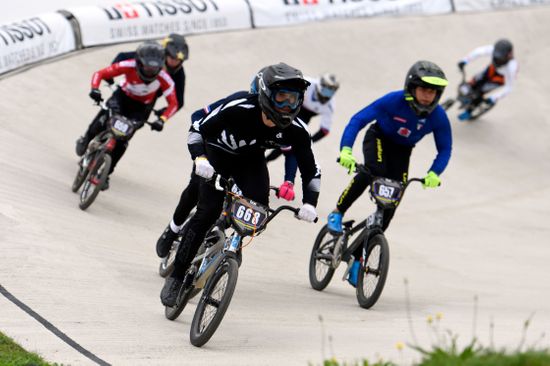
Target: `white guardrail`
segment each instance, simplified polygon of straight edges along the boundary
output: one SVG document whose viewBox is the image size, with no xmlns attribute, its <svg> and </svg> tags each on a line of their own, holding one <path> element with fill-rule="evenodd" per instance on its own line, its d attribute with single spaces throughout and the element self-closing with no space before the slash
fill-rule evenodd
<svg viewBox="0 0 550 366">
<path fill-rule="evenodd" d="M 82 46 L 86 47 L 147 39 L 155 39 L 164 37 L 170 33 L 189 34 L 213 32 L 252 28 L 249 5 L 242 0 L 165 0 L 163 1 L 151 1 L 127 2 L 104 7 L 94 6 L 68 8 L 68 12 L 74 15 L 80 26 Z"/>
<path fill-rule="evenodd" d="M 550 4 L 550 0 L 164 0 L 122 1 L 111 6 L 87 6 L 70 8 L 56 12 L 46 13 L 5 24 L 0 24 L 0 75 L 86 47 L 161 38 L 170 33 L 192 34 L 264 27 L 283 26 L 336 18 L 350 18 L 380 16 L 432 15 L 454 12 L 467 12 L 497 10 Z"/>
<path fill-rule="evenodd" d="M 76 50 L 74 31 L 69 22 L 61 14 L 52 12 L 24 19 L 0 26 L 0 74 L 19 68 L 26 65 L 58 56 Z"/>
</svg>

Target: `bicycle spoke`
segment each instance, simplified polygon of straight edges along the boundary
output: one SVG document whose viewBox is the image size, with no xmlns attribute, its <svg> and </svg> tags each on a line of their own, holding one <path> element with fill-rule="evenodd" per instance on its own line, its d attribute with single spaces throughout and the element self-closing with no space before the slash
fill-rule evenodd
<svg viewBox="0 0 550 366">
<path fill-rule="evenodd" d="M 200 332 L 202 332 L 209 326 L 217 311 L 226 289 L 228 281 L 228 275 L 226 272 L 219 280 L 216 284 L 210 295 L 203 300 L 206 306 L 204 311 L 203 316 L 200 322 Z"/>
<path fill-rule="evenodd" d="M 376 245 L 369 254 L 365 268 L 365 274 L 364 272 L 365 279 L 363 282 L 363 286 L 365 295 L 370 296 L 373 294 L 377 287 L 378 281 L 380 274 L 379 264 L 380 262 L 380 247 Z"/>
</svg>

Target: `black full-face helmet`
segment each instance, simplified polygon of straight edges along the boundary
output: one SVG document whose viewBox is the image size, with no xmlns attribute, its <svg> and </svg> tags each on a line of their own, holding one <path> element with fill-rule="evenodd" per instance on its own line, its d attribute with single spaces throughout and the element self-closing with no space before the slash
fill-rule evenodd
<svg viewBox="0 0 550 366">
<path fill-rule="evenodd" d="M 301 71 L 282 62 L 277 64 L 268 66 L 261 70 L 258 74 L 258 83 L 259 103 L 262 110 L 268 118 L 280 128 L 285 128 L 289 126 L 297 115 L 302 105 L 305 91 L 310 84 L 307 80 L 304 79 Z"/>
<path fill-rule="evenodd" d="M 405 98 L 413 110 L 418 116 L 425 117 L 435 109 L 448 82 L 444 73 L 441 68 L 434 63 L 429 61 L 417 61 L 410 69 L 407 74 L 404 87 L 405 94 Z M 415 90 L 418 86 L 437 90 L 436 96 L 430 105 L 424 105 L 418 102 L 415 95 Z"/>
<path fill-rule="evenodd" d="M 160 72 L 164 64 L 165 58 L 165 52 L 161 45 L 153 41 L 146 41 L 137 48 L 136 55 L 136 67 L 138 75 L 145 83 L 149 83 L 155 80 L 157 76 Z"/>
<path fill-rule="evenodd" d="M 493 52 L 492 57 L 493 64 L 497 67 L 503 66 L 503 65 L 507 64 L 509 60 L 513 59 L 513 45 L 509 40 L 505 39 L 501 39 L 495 43 Z"/>
<path fill-rule="evenodd" d="M 182 66 L 183 62 L 189 58 L 189 49 L 188 45 L 184 36 L 174 33 L 172 33 L 163 39 L 161 43 L 165 50 L 166 56 L 181 61 L 177 67 L 171 68 L 167 65 L 167 69 L 172 72 L 178 69 Z"/>
</svg>

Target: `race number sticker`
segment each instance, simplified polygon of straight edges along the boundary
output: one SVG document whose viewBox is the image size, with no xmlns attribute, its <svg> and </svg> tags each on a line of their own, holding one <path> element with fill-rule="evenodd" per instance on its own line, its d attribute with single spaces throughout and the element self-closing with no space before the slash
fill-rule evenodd
<svg viewBox="0 0 550 366">
<path fill-rule="evenodd" d="M 118 120 L 117 118 L 114 123 L 113 128 L 120 132 L 121 134 L 126 135 L 130 127 L 126 121 Z"/>
<path fill-rule="evenodd" d="M 234 200 L 231 211 L 232 220 L 241 235 L 249 235 L 257 231 L 261 230 L 264 223 L 267 218 L 267 210 L 251 201 L 242 198 Z"/>
<path fill-rule="evenodd" d="M 381 184 L 378 188 L 378 195 L 385 198 L 389 199 L 393 197 L 393 194 L 395 190 L 395 188 Z"/>
</svg>

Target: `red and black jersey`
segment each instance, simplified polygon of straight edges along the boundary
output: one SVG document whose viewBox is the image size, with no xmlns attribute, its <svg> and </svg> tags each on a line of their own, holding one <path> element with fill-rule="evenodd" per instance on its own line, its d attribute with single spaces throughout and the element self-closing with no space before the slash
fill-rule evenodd
<svg viewBox="0 0 550 366">
<path fill-rule="evenodd" d="M 162 89 L 162 95 L 166 98 L 168 105 L 163 115 L 164 119 L 170 118 L 178 109 L 178 103 L 175 93 L 174 82 L 166 71 L 162 70 L 153 82 L 147 83 L 143 82 L 139 77 L 136 68 L 136 63 L 135 59 L 130 59 L 113 64 L 94 73 L 91 84 L 92 88 L 99 88 L 101 80 L 111 79 L 117 76 L 123 75 L 124 79 L 120 87 L 127 96 L 135 100 L 147 104 L 155 103 L 157 91 Z"/>
</svg>

